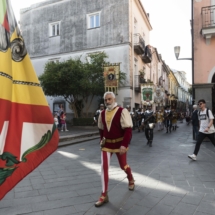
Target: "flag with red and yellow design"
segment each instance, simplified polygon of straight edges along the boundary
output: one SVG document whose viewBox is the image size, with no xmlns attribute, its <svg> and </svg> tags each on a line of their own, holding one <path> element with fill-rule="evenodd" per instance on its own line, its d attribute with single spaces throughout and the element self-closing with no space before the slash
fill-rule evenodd
<svg viewBox="0 0 215 215">
<path fill-rule="evenodd" d="M 59 137 L 50 110 L 34 69 L 32 65 L 14 15 L 10 1 L 11 0 L 0 0 L 0 200 L 21 180 L 32 171 L 52 153 L 57 149 Z"/>
</svg>

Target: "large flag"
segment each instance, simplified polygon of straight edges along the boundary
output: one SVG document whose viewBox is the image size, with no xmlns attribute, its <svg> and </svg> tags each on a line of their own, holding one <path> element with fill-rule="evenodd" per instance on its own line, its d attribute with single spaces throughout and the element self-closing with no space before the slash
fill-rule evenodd
<svg viewBox="0 0 215 215">
<path fill-rule="evenodd" d="M 11 5 L 10 0 L 0 0 L 0 200 L 4 197 L 6 193 L 12 189 L 16 184 L 32 171 L 53 152 L 56 150 L 59 138 L 57 129 L 53 122 L 53 118 L 41 87 L 26 50 L 25 44 L 22 37 L 16 21 L 14 15 Z"/>
</svg>

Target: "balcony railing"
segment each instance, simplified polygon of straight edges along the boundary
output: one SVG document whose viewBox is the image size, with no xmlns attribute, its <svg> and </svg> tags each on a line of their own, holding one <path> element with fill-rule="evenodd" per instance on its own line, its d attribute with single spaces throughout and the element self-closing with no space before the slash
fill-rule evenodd
<svg viewBox="0 0 215 215">
<path fill-rule="evenodd" d="M 142 55 L 142 59 L 144 62 L 145 63 L 151 63 L 152 59 L 152 56 L 150 48 L 147 46 L 146 46 L 144 55 Z"/>
<path fill-rule="evenodd" d="M 203 24 L 202 28 L 206 28 L 215 27 L 215 5 L 211 6 L 203 7 L 202 10 L 202 26 Z"/>
<path fill-rule="evenodd" d="M 134 49 L 137 54 L 140 55 L 144 54 L 145 46 L 145 42 L 141 35 L 139 34 L 134 34 Z"/>
<path fill-rule="evenodd" d="M 135 91 L 140 92 L 141 90 L 140 85 L 146 83 L 146 81 L 142 75 L 135 75 L 134 83 L 135 85 Z"/>
</svg>

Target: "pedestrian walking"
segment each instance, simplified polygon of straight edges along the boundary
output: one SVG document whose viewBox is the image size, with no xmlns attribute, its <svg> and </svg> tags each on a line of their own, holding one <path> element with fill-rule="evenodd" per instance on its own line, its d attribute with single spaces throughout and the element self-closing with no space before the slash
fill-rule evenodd
<svg viewBox="0 0 215 215">
<path fill-rule="evenodd" d="M 140 132 L 142 128 L 142 118 L 143 114 L 142 116 L 142 111 L 140 107 L 136 112 L 136 120 L 137 124 L 138 132 Z"/>
<path fill-rule="evenodd" d="M 66 117 L 66 112 L 65 114 L 62 110 L 60 117 L 61 125 L 61 131 L 69 131 L 67 130 Z"/>
<path fill-rule="evenodd" d="M 173 108 L 172 113 L 172 125 L 173 131 L 176 131 L 177 127 L 177 113 Z M 170 130 L 170 132 L 171 132 L 171 131 Z"/>
<path fill-rule="evenodd" d="M 200 126 L 199 133 L 197 139 L 197 141 L 194 152 L 192 155 L 188 155 L 189 158 L 195 161 L 197 158 L 198 153 L 201 145 L 205 137 L 208 137 L 214 146 L 215 146 L 215 140 L 214 135 L 215 131 L 214 127 L 213 122 L 214 117 L 211 111 L 207 108 L 206 107 L 206 103 L 204 99 L 202 99 L 198 101 L 198 104 L 200 108 L 200 110 L 198 113 L 198 118 Z"/>
<path fill-rule="evenodd" d="M 127 175 L 128 181 L 128 189 L 133 191 L 135 186 L 134 179 L 132 174 L 131 169 L 127 163 L 127 155 L 128 145 L 132 137 L 132 121 L 129 112 L 125 109 L 121 107 L 118 107 L 115 98 L 115 94 L 112 92 L 106 92 L 104 95 L 104 99 L 107 109 L 102 111 L 99 117 L 98 122 L 98 126 L 100 130 L 101 144 L 100 142 L 101 148 L 101 173 L 102 189 L 102 193 L 99 199 L 95 204 L 96 207 L 99 207 L 108 202 L 109 200 L 107 192 L 108 192 L 108 180 L 109 182 L 108 172 L 111 156 L 115 153 L 118 159 L 119 164 L 122 170 L 124 170 Z"/>
<path fill-rule="evenodd" d="M 144 115 L 144 119 L 143 122 L 144 120 L 145 130 L 145 134 L 147 141 L 147 146 L 148 144 L 151 148 L 152 147 L 153 137 L 153 130 L 155 126 L 156 120 L 156 114 L 153 112 L 152 107 L 151 105 L 148 105 L 147 109 Z"/>
<path fill-rule="evenodd" d="M 104 104 L 100 104 L 100 109 L 97 110 L 94 116 L 93 121 L 94 119 L 93 125 L 97 125 L 99 116 L 100 114 L 104 109 Z"/>
<path fill-rule="evenodd" d="M 58 118 L 58 129 L 61 129 L 62 125 L 61 126 L 61 121 L 60 117 L 62 112 L 64 111 L 63 104 L 59 104 L 59 106 L 57 110 Z"/>
<path fill-rule="evenodd" d="M 170 106 L 166 106 L 166 109 L 164 113 L 164 120 L 166 129 L 166 133 L 170 132 L 171 134 L 172 122 L 172 111 L 170 110 Z"/>
<path fill-rule="evenodd" d="M 199 130 L 199 123 L 198 114 L 197 105 L 193 105 L 193 112 L 191 117 L 194 134 L 194 137 L 196 141 L 198 136 Z"/>
<path fill-rule="evenodd" d="M 58 119 L 58 115 L 59 114 L 55 113 L 54 118 L 54 122 L 56 126 L 57 129 L 58 127 L 59 122 Z"/>
</svg>

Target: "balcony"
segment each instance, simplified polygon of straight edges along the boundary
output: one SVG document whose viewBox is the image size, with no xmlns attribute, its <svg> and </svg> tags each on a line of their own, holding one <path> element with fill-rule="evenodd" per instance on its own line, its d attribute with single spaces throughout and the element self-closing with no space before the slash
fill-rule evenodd
<svg viewBox="0 0 215 215">
<path fill-rule="evenodd" d="M 146 82 L 146 81 L 143 76 L 139 75 L 135 75 L 135 77 L 133 78 L 135 78 L 134 82 L 135 86 L 135 91 L 137 92 L 141 92 L 141 84 L 147 83 Z"/>
<path fill-rule="evenodd" d="M 140 34 L 134 34 L 134 51 L 139 55 L 145 54 L 144 53 L 145 47 L 145 42 L 143 38 L 142 38 Z"/>
<path fill-rule="evenodd" d="M 152 59 L 152 56 L 151 51 L 148 46 L 146 46 L 144 55 L 142 55 L 142 58 L 143 62 L 147 64 L 147 63 L 151 63 Z"/>
<path fill-rule="evenodd" d="M 204 7 L 203 7 L 201 12 L 202 16 L 202 28 L 201 32 L 204 37 L 205 37 L 207 45 L 208 44 L 210 44 L 211 37 L 214 36 L 215 36 L 215 5 L 212 6 Z"/>
</svg>

